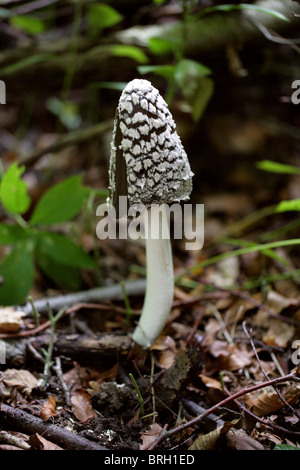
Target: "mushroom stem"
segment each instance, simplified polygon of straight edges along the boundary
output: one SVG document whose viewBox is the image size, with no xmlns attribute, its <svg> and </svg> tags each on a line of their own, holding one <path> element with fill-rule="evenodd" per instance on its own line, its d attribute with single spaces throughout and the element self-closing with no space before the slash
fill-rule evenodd
<svg viewBox="0 0 300 470">
<path fill-rule="evenodd" d="M 144 214 L 145 227 L 146 249 L 147 283 L 144 304 L 139 322 L 133 334 L 133 340 L 145 348 L 148 348 L 157 338 L 160 334 L 166 323 L 172 307 L 174 292 L 174 275 L 172 254 L 166 205 L 164 204 L 157 207 L 153 207 Z"/>
</svg>

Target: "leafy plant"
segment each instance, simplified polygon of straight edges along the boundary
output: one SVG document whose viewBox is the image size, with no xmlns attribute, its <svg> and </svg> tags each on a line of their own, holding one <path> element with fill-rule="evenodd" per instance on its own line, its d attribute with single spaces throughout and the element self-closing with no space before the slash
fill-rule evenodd
<svg viewBox="0 0 300 470">
<path fill-rule="evenodd" d="M 184 99 L 182 103 L 176 103 L 181 107 L 183 111 L 188 111 L 196 122 L 200 120 L 214 92 L 214 82 L 211 76 L 213 72 L 208 68 L 200 63 L 185 57 L 185 51 L 191 22 L 199 21 L 203 17 L 209 14 L 220 12 L 225 14 L 234 10 L 251 10 L 255 12 L 272 16 L 282 21 L 290 21 L 287 17 L 274 9 L 270 8 L 265 8 L 254 5 L 244 3 L 236 4 L 227 4 L 207 7 L 195 13 L 194 9 L 196 2 L 193 0 L 176 0 L 182 7 L 183 13 L 181 27 L 181 34 L 176 37 L 151 37 L 148 42 L 149 51 L 160 58 L 166 54 L 173 54 L 173 63 L 167 64 L 140 66 L 138 68 L 139 73 L 143 75 L 151 73 L 164 77 L 168 83 L 168 88 L 166 96 L 166 100 L 170 103 L 172 101 L 176 87 L 179 89 Z M 158 5 L 162 4 L 164 0 L 153 0 L 153 3 Z"/>
<path fill-rule="evenodd" d="M 80 269 L 92 269 L 96 268 L 96 262 L 77 244 L 69 236 L 50 231 L 51 226 L 72 220 L 80 212 L 90 193 L 90 189 L 82 185 L 81 177 L 77 175 L 70 177 L 47 190 L 37 203 L 28 222 L 21 216 L 27 212 L 31 204 L 26 185 L 21 178 L 26 167 L 13 163 L 3 175 L 0 186 L 0 199 L 4 208 L 16 223 L 0 223 L 0 245 L 6 245 L 11 246 L 11 250 L 4 258 L 0 266 L 0 275 L 3 279 L 3 283 L 0 287 L 0 305 L 20 304 L 24 301 L 34 281 L 35 269 L 35 264 L 50 278 L 60 285 L 70 289 L 77 289 L 80 285 Z"/>
<path fill-rule="evenodd" d="M 152 73 L 164 77 L 168 83 L 168 88 L 166 96 L 166 101 L 170 103 L 174 95 L 175 89 L 178 88 L 183 96 L 183 101 L 178 103 L 182 110 L 190 113 L 195 122 L 199 121 L 205 110 L 214 92 L 214 83 L 210 75 L 212 75 L 212 70 L 200 63 L 184 56 L 185 47 L 187 40 L 189 22 L 195 20 L 192 13 L 193 7 L 193 2 L 183 1 L 183 14 L 181 31 L 181 35 L 175 38 L 150 37 L 148 47 L 150 52 L 159 57 L 168 54 L 173 55 L 173 63 L 169 64 L 149 65 L 145 65 L 138 66 L 138 70 L 141 75 Z M 161 3 L 159 0 L 154 3 Z"/>
</svg>

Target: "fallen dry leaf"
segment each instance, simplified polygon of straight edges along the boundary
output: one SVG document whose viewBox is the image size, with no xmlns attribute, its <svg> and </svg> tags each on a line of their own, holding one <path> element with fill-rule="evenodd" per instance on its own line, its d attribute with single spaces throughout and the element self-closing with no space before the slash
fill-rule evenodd
<svg viewBox="0 0 300 470">
<path fill-rule="evenodd" d="M 163 336 L 157 339 L 154 344 L 151 346 L 151 350 L 157 351 L 156 358 L 157 363 L 159 364 L 162 369 L 169 369 L 173 364 L 176 358 L 177 351 L 175 341 L 171 337 L 167 336 Z"/>
<path fill-rule="evenodd" d="M 1 334 L 5 333 L 15 333 L 19 331 L 23 323 L 24 312 L 20 311 L 17 311 L 10 307 L 4 307 L 0 308 L 0 332 Z"/>
<path fill-rule="evenodd" d="M 71 398 L 72 412 L 81 423 L 85 423 L 96 417 L 96 415 L 90 403 L 90 395 L 83 389 L 76 389 L 72 394 Z"/>
<path fill-rule="evenodd" d="M 237 424 L 240 419 L 240 415 L 236 414 L 237 416 L 229 421 L 224 422 L 214 430 L 206 434 L 198 436 L 188 450 L 211 450 L 215 449 L 221 437 L 225 435 L 229 430 Z"/>
<path fill-rule="evenodd" d="M 290 341 L 294 336 L 296 331 L 294 326 L 283 322 L 276 319 L 272 319 L 269 323 L 269 328 L 267 332 L 263 335 L 263 340 L 267 345 L 272 346 L 277 346 L 283 348 L 287 347 L 287 346 Z"/>
<path fill-rule="evenodd" d="M 161 426 L 156 423 L 149 426 L 151 427 L 146 432 L 142 434 L 141 438 L 142 440 L 142 444 L 140 444 L 140 450 L 147 450 L 150 445 L 157 439 L 160 434 L 162 430 Z"/>
<path fill-rule="evenodd" d="M 48 450 L 63 450 L 62 448 L 51 442 L 43 438 L 43 437 L 36 433 L 36 434 L 30 436 L 29 440 L 30 444 L 34 449 L 50 451 Z"/>
<path fill-rule="evenodd" d="M 264 450 L 263 445 L 255 439 L 247 434 L 243 429 L 230 429 L 226 436 L 227 444 L 230 449 L 239 450 Z"/>
<path fill-rule="evenodd" d="M 204 374 L 200 374 L 200 377 L 203 382 L 206 386 L 208 388 L 212 388 L 220 390 L 222 390 L 222 385 L 220 381 L 215 379 L 211 377 L 205 376 Z"/>
<path fill-rule="evenodd" d="M 258 395 L 254 396 L 251 394 L 248 395 L 246 400 L 248 405 L 253 413 L 259 416 L 263 416 L 271 414 L 285 406 L 284 404 L 272 387 L 269 387 L 262 390 Z M 296 383 L 293 383 L 280 389 L 281 394 L 288 403 L 293 403 L 299 398 L 300 394 L 300 384 Z"/>
<path fill-rule="evenodd" d="M 14 369 L 8 369 L 3 372 L 3 381 L 7 387 L 17 388 L 21 392 L 27 395 L 29 395 L 34 388 L 38 386 L 38 379 L 32 374 L 28 370 L 18 369 L 20 370 Z"/>
<path fill-rule="evenodd" d="M 56 415 L 56 407 L 55 398 L 52 394 L 44 405 L 40 412 L 40 415 L 44 422 L 48 420 Z"/>
</svg>

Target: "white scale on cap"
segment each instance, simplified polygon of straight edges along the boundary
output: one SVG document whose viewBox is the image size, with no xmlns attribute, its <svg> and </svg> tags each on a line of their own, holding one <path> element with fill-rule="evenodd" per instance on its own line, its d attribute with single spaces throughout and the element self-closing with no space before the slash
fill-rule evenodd
<svg viewBox="0 0 300 470">
<path fill-rule="evenodd" d="M 161 96 L 158 90 L 147 80 L 135 79 L 128 83 L 121 95 L 114 125 L 110 164 L 110 201 L 115 205 L 119 195 L 126 195 L 130 204 L 143 204 L 148 208 L 153 205 L 176 202 L 188 199 L 192 189 L 192 174 L 187 156 L 176 130 L 176 126 L 167 104 Z M 123 166 L 123 172 L 118 170 L 118 165 Z M 123 192 L 118 189 L 121 183 Z M 119 180 L 125 178 L 126 182 Z"/>
</svg>

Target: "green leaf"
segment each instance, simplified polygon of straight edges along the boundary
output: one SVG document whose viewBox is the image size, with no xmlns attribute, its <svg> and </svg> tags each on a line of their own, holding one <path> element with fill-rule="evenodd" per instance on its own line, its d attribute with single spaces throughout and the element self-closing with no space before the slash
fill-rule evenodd
<svg viewBox="0 0 300 470">
<path fill-rule="evenodd" d="M 115 90 L 119 91 L 123 91 L 127 84 L 127 82 L 107 82 L 103 81 L 101 82 L 94 82 L 90 84 L 89 83 L 89 88 L 99 89 L 103 88 Z"/>
<path fill-rule="evenodd" d="M 40 19 L 35 17 L 29 16 L 14 16 L 9 19 L 11 25 L 28 34 L 35 35 L 41 34 L 45 30 L 45 26 L 44 22 Z"/>
<path fill-rule="evenodd" d="M 88 24 L 92 35 L 95 35 L 102 31 L 103 29 L 112 27 L 122 21 L 123 17 L 119 12 L 110 6 L 105 4 L 97 4 L 95 5 L 91 5 L 88 10 L 87 13 Z"/>
<path fill-rule="evenodd" d="M 138 47 L 136 46 L 129 45 L 125 45 L 119 44 L 121 45 L 116 45 L 112 46 L 111 50 L 113 55 L 120 57 L 125 57 L 130 58 L 134 60 L 139 63 L 144 64 L 148 62 L 149 60 L 145 53 Z"/>
<path fill-rule="evenodd" d="M 34 280 L 34 264 L 32 254 L 32 245 L 27 242 L 18 242 L 11 252 L 4 259 L 0 267 L 0 274 L 3 278 L 3 284 L 0 288 L 0 305 L 16 305 L 24 302 L 29 292 Z"/>
<path fill-rule="evenodd" d="M 153 37 L 149 39 L 148 44 L 149 49 L 153 54 L 157 55 L 161 55 L 169 53 L 174 51 L 175 48 L 179 46 L 179 40 L 177 41 L 170 40 L 163 38 L 155 37 Z"/>
<path fill-rule="evenodd" d="M 1 181 L 0 188 L 0 198 L 3 205 L 6 210 L 14 214 L 21 214 L 25 213 L 28 209 L 30 205 L 30 199 L 27 192 L 27 188 L 26 184 L 22 181 L 21 176 L 25 170 L 25 166 L 19 167 L 17 163 L 13 163 L 8 169 L 5 173 Z"/>
<path fill-rule="evenodd" d="M 1 69 L 1 77 L 3 77 L 11 74 L 23 69 L 36 63 L 49 61 L 54 59 L 56 57 L 52 54 L 37 54 L 25 58 L 11 64 Z"/>
<path fill-rule="evenodd" d="M 174 75 L 175 67 L 171 65 L 147 65 L 143 66 L 138 66 L 137 69 L 140 74 L 143 75 L 150 73 L 154 73 L 155 74 L 163 77 L 169 80 L 172 80 Z"/>
<path fill-rule="evenodd" d="M 0 245 L 8 245 L 13 244 L 17 242 L 26 238 L 27 238 L 28 234 L 26 230 L 21 227 L 17 225 L 0 224 Z"/>
<path fill-rule="evenodd" d="M 200 14 L 200 16 L 217 11 L 223 11 L 228 12 L 234 10 L 251 10 L 255 11 L 259 13 L 263 13 L 274 17 L 281 20 L 288 22 L 290 22 L 289 18 L 277 11 L 273 9 L 261 7 L 255 5 L 249 4 L 244 4 L 242 3 L 237 5 L 235 4 L 227 4 L 216 6 L 208 7 L 203 10 Z"/>
<path fill-rule="evenodd" d="M 258 169 L 274 173 L 283 174 L 295 174 L 299 175 L 300 173 L 300 168 L 295 167 L 290 165 L 283 164 L 281 163 L 268 160 L 259 161 L 256 165 Z"/>
<path fill-rule="evenodd" d="M 37 240 L 37 244 L 39 251 L 45 253 L 50 258 L 58 263 L 75 268 L 92 269 L 97 266 L 96 262 L 79 246 L 74 243 L 70 238 L 56 233 L 40 231 L 36 234 Z"/>
<path fill-rule="evenodd" d="M 80 290 L 82 282 L 79 270 L 76 268 L 70 267 L 59 263 L 49 256 L 47 254 L 42 248 L 43 247 L 38 246 L 35 253 L 36 257 L 37 264 L 47 277 L 51 279 L 57 285 L 71 291 L 76 291 Z"/>
<path fill-rule="evenodd" d="M 30 221 L 31 226 L 42 225 L 52 225 L 70 220 L 78 214 L 82 207 L 85 200 L 89 193 L 89 189 L 81 185 L 81 176 L 75 175 L 52 187 L 43 195 L 37 204 Z"/>
<path fill-rule="evenodd" d="M 82 122 L 78 109 L 78 104 L 74 102 L 68 101 L 64 102 L 55 97 L 51 97 L 46 100 L 46 108 L 51 112 L 58 117 L 61 123 L 69 130 L 73 130 L 79 128 Z"/>
<path fill-rule="evenodd" d="M 300 447 L 292 446 L 294 445 L 282 444 L 277 444 L 276 446 L 275 444 L 274 450 L 300 450 Z"/>
<path fill-rule="evenodd" d="M 177 63 L 175 71 L 175 79 L 178 85 L 183 88 L 189 85 L 196 88 L 197 81 L 201 78 L 212 74 L 212 70 L 204 65 L 200 63 L 193 60 L 187 59 L 182 59 Z"/>
<path fill-rule="evenodd" d="M 300 211 L 300 199 L 295 199 L 291 200 L 282 201 L 278 204 L 277 208 L 277 212 L 296 211 Z"/>
<path fill-rule="evenodd" d="M 214 88 L 214 82 L 208 77 L 212 72 L 209 68 L 192 60 L 184 59 L 179 61 L 176 67 L 174 75 L 175 81 L 180 88 L 184 97 L 190 106 L 193 119 L 197 122 L 201 117 L 205 109 L 213 94 Z"/>
</svg>

